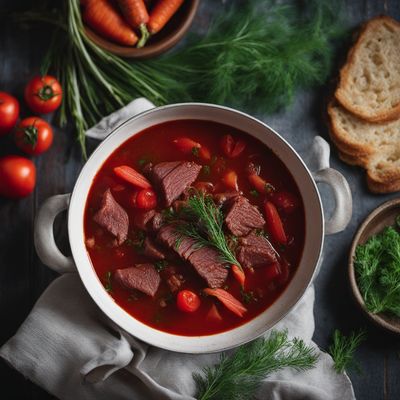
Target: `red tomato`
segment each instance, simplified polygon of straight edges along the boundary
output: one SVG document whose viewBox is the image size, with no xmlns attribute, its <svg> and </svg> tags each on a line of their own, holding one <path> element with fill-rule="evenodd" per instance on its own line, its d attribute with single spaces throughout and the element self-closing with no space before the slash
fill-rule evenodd
<svg viewBox="0 0 400 400">
<path fill-rule="evenodd" d="M 25 89 L 25 100 L 30 109 L 35 112 L 45 114 L 55 111 L 60 105 L 62 100 L 62 89 L 60 84 L 55 77 L 48 75 L 42 77 L 38 76 L 34 77 L 28 84 Z"/>
<path fill-rule="evenodd" d="M 0 92 L 0 136 L 9 132 L 13 129 L 17 121 L 19 114 L 19 104 L 16 98 L 4 92 Z"/>
<path fill-rule="evenodd" d="M 15 135 L 15 140 L 18 147 L 25 152 L 31 155 L 38 155 L 48 150 L 53 141 L 53 131 L 50 125 L 45 121 L 37 117 L 30 117 L 21 121 L 18 126 Z"/>
<path fill-rule="evenodd" d="M 235 158 L 239 156 L 244 150 L 246 146 L 246 143 L 240 139 L 236 141 L 234 139 L 231 135 L 227 134 L 222 137 L 221 142 L 221 147 L 224 154 L 229 158 Z"/>
<path fill-rule="evenodd" d="M 271 234 L 274 240 L 282 244 L 286 244 L 287 238 L 283 226 L 281 219 L 276 208 L 272 202 L 266 201 L 264 205 L 266 219 L 268 230 Z"/>
<path fill-rule="evenodd" d="M 274 204 L 280 209 L 281 209 L 287 214 L 289 214 L 293 212 L 298 206 L 298 201 L 296 197 L 292 194 L 288 192 L 282 191 L 284 192 L 276 192 L 272 194 L 271 199 Z"/>
<path fill-rule="evenodd" d="M 34 190 L 36 179 L 36 168 L 32 161 L 23 157 L 11 155 L 12 156 L 7 156 L 0 159 L 0 195 L 11 198 L 19 198 L 27 196 Z"/>
<path fill-rule="evenodd" d="M 177 298 L 177 308 L 184 312 L 193 312 L 197 310 L 200 306 L 201 302 L 199 296 L 193 292 L 189 290 L 183 290 L 178 293 Z"/>
<path fill-rule="evenodd" d="M 156 194 L 153 190 L 149 189 L 143 189 L 138 192 L 136 196 L 136 207 L 143 209 L 154 209 L 157 205 L 157 198 Z"/>
</svg>

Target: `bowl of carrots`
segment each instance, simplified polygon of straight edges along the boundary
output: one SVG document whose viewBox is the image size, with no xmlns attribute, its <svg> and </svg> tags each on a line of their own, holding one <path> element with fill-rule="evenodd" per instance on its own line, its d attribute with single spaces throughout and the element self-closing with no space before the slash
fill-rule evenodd
<svg viewBox="0 0 400 400">
<path fill-rule="evenodd" d="M 176 44 L 184 35 L 191 25 L 201 0 L 81 0 L 82 16 L 87 36 L 96 44 L 106 50 L 120 56 L 130 58 L 148 58 L 156 56 L 166 51 Z"/>
</svg>

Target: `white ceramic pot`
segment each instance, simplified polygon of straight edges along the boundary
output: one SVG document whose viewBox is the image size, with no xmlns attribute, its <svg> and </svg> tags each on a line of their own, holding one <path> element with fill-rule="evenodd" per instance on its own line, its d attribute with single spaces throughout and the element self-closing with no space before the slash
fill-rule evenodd
<svg viewBox="0 0 400 400">
<path fill-rule="evenodd" d="M 343 230 L 350 220 L 352 202 L 350 188 L 342 175 L 331 168 L 325 168 L 313 174 L 308 169 L 294 149 L 278 134 L 262 122 L 248 115 L 229 108 L 213 105 L 194 103 L 186 103 L 166 106 L 152 109 L 128 120 L 112 132 L 99 146 L 84 166 L 71 194 L 55 196 L 47 200 L 39 211 L 35 226 L 35 243 L 38 254 L 43 263 L 61 273 L 78 272 L 88 292 L 103 312 L 112 320 L 130 334 L 152 345 L 177 352 L 198 353 L 213 352 L 234 347 L 254 339 L 270 329 L 296 305 L 313 279 L 320 258 L 324 240 L 324 232 L 333 233 Z M 86 200 L 94 177 L 104 162 L 112 152 L 128 139 L 147 128 L 168 121 L 180 119 L 193 119 L 213 121 L 231 126 L 245 132 L 266 144 L 287 166 L 299 187 L 305 207 L 306 234 L 304 250 L 298 269 L 287 287 L 271 307 L 254 319 L 239 327 L 225 332 L 207 336 L 191 337 L 170 334 L 150 327 L 137 320 L 117 305 L 105 290 L 93 268 L 85 246 L 83 221 Z M 68 231 L 72 257 L 65 257 L 56 246 L 53 234 L 53 223 L 56 215 L 68 207 Z M 336 208 L 330 220 L 325 222 L 320 196 L 315 182 L 323 182 L 331 185 L 336 201 Z M 327 148 L 320 148 L 320 157 L 325 158 L 328 166 L 329 146 L 324 142 Z"/>
</svg>

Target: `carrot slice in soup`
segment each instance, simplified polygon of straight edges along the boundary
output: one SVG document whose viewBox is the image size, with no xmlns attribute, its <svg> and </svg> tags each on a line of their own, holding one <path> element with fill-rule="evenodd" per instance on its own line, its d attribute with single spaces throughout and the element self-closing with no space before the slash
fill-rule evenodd
<svg viewBox="0 0 400 400">
<path fill-rule="evenodd" d="M 151 184 L 150 183 L 145 177 L 135 170 L 128 166 L 125 165 L 114 168 L 114 172 L 118 177 L 135 186 L 143 189 L 147 189 L 151 188 Z"/>
<path fill-rule="evenodd" d="M 215 289 L 207 288 L 203 291 L 208 295 L 215 296 L 223 305 L 235 314 L 242 317 L 247 310 L 241 302 L 239 301 L 228 292 L 222 289 L 218 288 Z"/>
</svg>

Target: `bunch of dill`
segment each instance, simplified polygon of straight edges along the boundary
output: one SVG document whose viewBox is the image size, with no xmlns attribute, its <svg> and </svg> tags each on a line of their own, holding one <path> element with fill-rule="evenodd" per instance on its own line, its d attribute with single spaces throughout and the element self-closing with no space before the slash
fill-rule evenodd
<svg viewBox="0 0 400 400">
<path fill-rule="evenodd" d="M 240 347 L 230 356 L 223 353 L 218 364 L 204 369 L 202 374 L 194 374 L 197 389 L 196 396 L 197 400 L 246 400 L 251 399 L 263 380 L 272 373 L 288 367 L 300 371 L 314 368 L 318 358 L 313 348 L 308 346 L 301 340 L 289 339 L 286 331 L 281 332 L 273 331 L 268 338 L 261 338 Z"/>
<path fill-rule="evenodd" d="M 370 238 L 365 244 L 357 246 L 355 254 L 354 263 L 357 283 L 367 309 L 373 313 L 388 313 L 400 317 L 400 233 L 393 227 L 387 227 L 384 231 Z M 398 217 L 397 221 L 398 227 L 400 222 Z"/>
<path fill-rule="evenodd" d="M 216 19 L 205 36 L 196 36 L 180 51 L 157 62 L 166 62 L 165 68 L 175 75 L 177 80 L 184 83 L 190 97 L 194 100 L 234 106 L 239 106 L 271 112 L 290 105 L 297 90 L 308 88 L 322 84 L 329 75 L 334 54 L 333 41 L 344 35 L 343 23 L 339 17 L 338 5 L 327 1 L 289 2 L 279 4 L 270 0 L 233 2 L 228 13 Z"/>
</svg>

